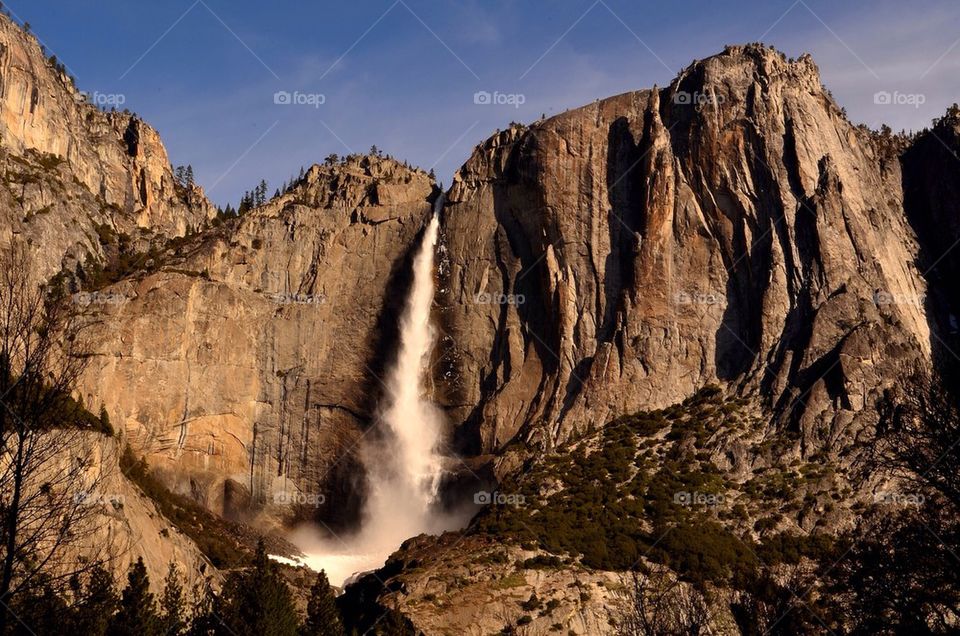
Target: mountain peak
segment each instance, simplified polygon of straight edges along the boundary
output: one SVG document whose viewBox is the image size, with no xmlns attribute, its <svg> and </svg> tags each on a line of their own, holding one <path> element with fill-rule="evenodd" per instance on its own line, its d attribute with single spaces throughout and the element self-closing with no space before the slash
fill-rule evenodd
<svg viewBox="0 0 960 636">
<path fill-rule="evenodd" d="M 405 203 L 420 203 L 432 197 L 437 188 L 433 175 L 421 169 L 378 152 L 364 154 L 352 154 L 342 157 L 332 154 L 321 164 L 316 162 L 285 192 L 267 204 L 268 207 L 284 207 L 295 204 L 321 209 L 344 208 L 351 210 L 374 206 L 393 206 Z"/>
</svg>

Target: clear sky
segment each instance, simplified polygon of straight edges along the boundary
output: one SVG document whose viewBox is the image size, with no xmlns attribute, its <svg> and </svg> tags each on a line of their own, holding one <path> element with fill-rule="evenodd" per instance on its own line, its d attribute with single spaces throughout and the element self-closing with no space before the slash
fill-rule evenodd
<svg viewBox="0 0 960 636">
<path fill-rule="evenodd" d="M 41 41 L 65 62 L 82 89 L 108 100 L 120 94 L 125 104 L 161 131 L 174 164 L 193 164 L 199 182 L 217 203 L 233 202 L 264 177 L 274 188 L 294 173 L 332 153 L 365 152 L 372 146 L 425 168 L 433 167 L 445 184 L 477 143 L 512 120 L 527 122 L 613 94 L 665 83 L 691 61 L 720 51 L 725 44 L 764 41 L 795 57 L 809 51 L 820 67 L 823 80 L 853 120 L 876 127 L 885 122 L 897 130 L 923 127 L 960 98 L 960 4 L 955 0 L 755 0 L 650 2 L 641 0 L 359 0 L 344 2 L 295 0 L 11 0 L 3 3 L 22 21 L 28 21 Z M 900 104 L 875 104 L 874 95 L 880 91 L 900 94 Z M 475 103 L 479 91 L 499 94 L 488 103 Z"/>
</svg>

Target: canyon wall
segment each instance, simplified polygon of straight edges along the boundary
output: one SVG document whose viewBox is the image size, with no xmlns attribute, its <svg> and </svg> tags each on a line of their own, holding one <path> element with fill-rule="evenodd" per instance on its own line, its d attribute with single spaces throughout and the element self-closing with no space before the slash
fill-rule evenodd
<svg viewBox="0 0 960 636">
<path fill-rule="evenodd" d="M 442 222 L 449 264 L 443 312 L 450 364 L 444 389 L 448 407 L 466 423 L 462 444 L 476 452 L 496 452 L 522 431 L 525 439 L 549 446 L 624 413 L 676 403 L 707 383 L 718 383 L 759 395 L 774 415 L 773 423 L 799 431 L 798 453 L 840 448 L 873 422 L 873 402 L 905 366 L 930 356 L 931 336 L 923 301 L 927 285 L 917 265 L 918 240 L 904 212 L 901 169 L 895 145 L 866 129 L 852 125 L 821 84 L 816 66 L 808 56 L 794 61 L 764 46 L 732 47 L 685 70 L 666 88 L 622 94 L 525 127 L 513 126 L 482 143 L 455 177 Z"/>
<path fill-rule="evenodd" d="M 103 291 L 119 301 L 103 306 L 95 337 L 95 355 L 82 388 L 86 397 L 104 402 L 111 418 L 176 490 L 192 496 L 212 509 L 229 515 L 251 504 L 267 506 L 285 518 L 319 517 L 331 523 L 349 520 L 357 512 L 364 482 L 356 455 L 358 439 L 373 423 L 385 365 L 392 348 L 396 318 L 406 295 L 405 262 L 431 211 L 431 200 L 438 194 L 429 175 L 380 157 L 357 157 L 333 166 L 313 166 L 295 188 L 259 208 L 199 236 L 182 250 L 183 255 L 153 274 L 121 282 Z"/>
</svg>

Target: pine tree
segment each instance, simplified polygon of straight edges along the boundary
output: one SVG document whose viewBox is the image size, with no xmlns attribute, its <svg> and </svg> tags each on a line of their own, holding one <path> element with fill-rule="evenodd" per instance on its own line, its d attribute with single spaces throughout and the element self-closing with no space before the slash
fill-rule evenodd
<svg viewBox="0 0 960 636">
<path fill-rule="evenodd" d="M 258 207 L 264 205 L 266 201 L 267 190 L 268 186 L 265 180 L 261 180 L 261 181 L 256 187 L 254 191 L 254 205 Z"/>
<path fill-rule="evenodd" d="M 117 610 L 119 605 L 119 599 L 116 592 L 114 577 L 110 572 L 99 566 L 95 566 L 90 572 L 85 586 L 82 591 L 77 589 L 73 609 L 72 633 L 87 634 L 94 636 L 103 636 L 106 632 L 110 619 Z"/>
<path fill-rule="evenodd" d="M 65 600 L 60 596 L 47 580 L 42 583 L 18 594 L 14 598 L 12 605 L 0 606 L 0 611 L 9 611 L 9 630 L 4 633 L 42 636 L 48 634 L 63 634 L 64 626 L 69 624 L 70 612 Z"/>
<path fill-rule="evenodd" d="M 311 592 L 307 607 L 307 615 L 306 620 L 300 630 L 301 636 L 344 636 L 345 632 L 342 624 L 340 615 L 335 603 L 335 597 L 324 570 L 318 573 L 315 584 L 311 587 Z"/>
<path fill-rule="evenodd" d="M 219 631 L 223 631 L 223 625 L 219 617 L 221 611 L 220 598 L 213 592 L 208 579 L 202 583 L 202 592 L 195 587 L 194 592 L 195 601 L 192 610 L 192 617 L 189 628 L 186 632 L 187 636 L 206 636 L 217 635 Z"/>
<path fill-rule="evenodd" d="M 258 544 L 253 567 L 246 571 L 230 573 L 224 585 L 221 617 L 225 626 L 236 636 L 296 636 L 298 629 L 298 619 L 289 589 L 277 570 L 277 565 L 268 559 L 262 539 Z"/>
<path fill-rule="evenodd" d="M 179 636 L 185 632 L 187 626 L 186 615 L 186 606 L 180 577 L 175 563 L 171 563 L 164 581 L 163 593 L 160 598 L 160 621 L 161 633 L 165 636 Z"/>
<path fill-rule="evenodd" d="M 242 215 L 246 212 L 251 208 L 251 196 L 249 192 L 245 192 L 240 202 L 238 210 L 238 215 Z"/>
<path fill-rule="evenodd" d="M 194 172 L 192 166 L 188 164 L 185 171 L 184 175 L 185 183 L 186 187 L 191 188 L 195 185 L 194 176 Z"/>
<path fill-rule="evenodd" d="M 138 558 L 137 562 L 131 566 L 128 576 L 128 583 L 122 593 L 118 613 L 111 619 L 107 632 L 108 636 L 160 636 L 160 624 L 156 609 L 154 596 L 149 590 L 149 579 L 142 558 Z"/>
</svg>

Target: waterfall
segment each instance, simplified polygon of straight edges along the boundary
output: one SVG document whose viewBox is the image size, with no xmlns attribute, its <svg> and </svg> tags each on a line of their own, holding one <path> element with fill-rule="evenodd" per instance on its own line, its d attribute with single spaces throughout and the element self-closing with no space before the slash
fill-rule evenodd
<svg viewBox="0 0 960 636">
<path fill-rule="evenodd" d="M 400 342 L 396 363 L 386 377 L 386 406 L 381 415 L 382 438 L 364 448 L 364 462 L 367 469 L 370 490 L 364 516 L 367 523 L 374 523 L 381 517 L 391 518 L 396 529 L 423 530 L 438 490 L 444 460 L 439 449 L 442 431 L 442 416 L 423 394 L 423 377 L 428 365 L 435 334 L 429 320 L 434 294 L 434 255 L 439 226 L 438 214 L 435 209 L 413 263 L 413 283 L 400 323 Z"/>
<path fill-rule="evenodd" d="M 400 338 L 396 361 L 383 380 L 386 390 L 377 421 L 363 441 L 361 455 L 367 473 L 368 489 L 360 530 L 349 537 L 317 539 L 315 532 L 297 531 L 291 539 L 308 554 L 304 562 L 315 570 L 325 569 L 333 585 L 342 585 L 352 574 L 376 568 L 408 538 L 423 533 L 436 533 L 460 527 L 465 520 L 461 517 L 440 513 L 435 506 L 445 461 L 442 451 L 443 415 L 425 396 L 424 384 L 435 336 L 430 317 L 434 294 L 434 258 L 439 229 L 439 212 L 444 204 L 442 195 L 437 201 L 413 262 L 413 281 L 400 321 Z"/>
</svg>

